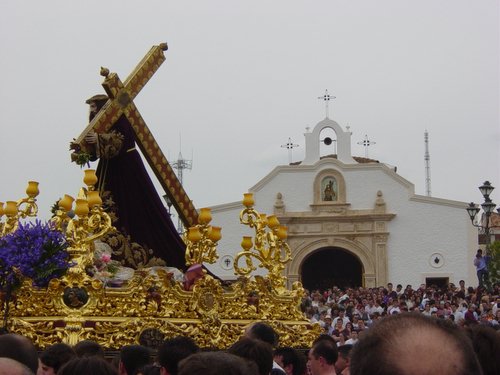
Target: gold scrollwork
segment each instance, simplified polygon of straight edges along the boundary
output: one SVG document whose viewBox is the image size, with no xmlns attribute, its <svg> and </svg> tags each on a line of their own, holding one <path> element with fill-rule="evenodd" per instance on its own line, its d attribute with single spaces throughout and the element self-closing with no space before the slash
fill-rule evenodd
<svg viewBox="0 0 500 375">
<path fill-rule="evenodd" d="M 18 227 L 19 220 L 28 217 L 36 217 L 38 211 L 38 207 L 36 203 L 36 197 L 39 195 L 38 182 L 33 181 L 29 181 L 26 190 L 27 197 L 20 199 L 17 201 L 7 201 L 6 203 L 0 202 L 0 237 L 1 237 L 14 232 Z M 1 220 L 5 214 L 5 220 Z"/>
<path fill-rule="evenodd" d="M 279 221 L 275 215 L 268 215 L 257 212 L 253 206 L 254 202 L 253 197 L 250 193 L 246 193 L 243 202 L 245 207 L 240 214 L 240 222 L 255 230 L 255 235 L 254 240 L 249 236 L 244 236 L 241 245 L 243 251 L 238 253 L 234 261 L 235 272 L 237 275 L 246 276 L 256 269 L 251 258 L 254 258 L 260 262 L 259 267 L 266 268 L 269 272 L 267 276 L 271 283 L 273 288 L 277 290 L 284 290 L 286 283 L 286 278 L 282 274 L 286 264 L 291 261 L 291 251 L 288 245 L 285 241 L 287 237 L 287 230 L 285 226 L 280 225 Z M 244 259 L 247 267 L 241 267 L 239 264 L 240 259 Z"/>
</svg>

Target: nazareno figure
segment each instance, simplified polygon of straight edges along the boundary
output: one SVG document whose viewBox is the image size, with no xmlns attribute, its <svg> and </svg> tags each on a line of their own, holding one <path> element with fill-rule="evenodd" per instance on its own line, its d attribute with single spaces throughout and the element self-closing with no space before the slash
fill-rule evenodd
<svg viewBox="0 0 500 375">
<path fill-rule="evenodd" d="M 91 150 L 91 160 L 99 159 L 97 170 L 98 187 L 105 206 L 111 209 L 113 222 L 119 233 L 112 233 L 103 239 L 113 248 L 113 257 L 121 262 L 125 266 L 136 268 L 165 265 L 185 271 L 185 245 L 178 233 L 149 176 L 139 153 L 136 149 L 135 134 L 127 118 L 122 114 L 106 134 L 97 134 L 91 131 L 85 138 L 86 148 Z M 90 122 L 109 99 L 107 95 L 96 95 L 85 101 L 90 107 Z"/>
</svg>

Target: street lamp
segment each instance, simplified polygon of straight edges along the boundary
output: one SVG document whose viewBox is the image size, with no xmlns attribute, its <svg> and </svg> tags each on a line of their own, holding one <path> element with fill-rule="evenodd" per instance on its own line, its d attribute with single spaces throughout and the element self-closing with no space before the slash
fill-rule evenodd
<svg viewBox="0 0 500 375">
<path fill-rule="evenodd" d="M 168 213 L 171 217 L 172 216 L 171 212 L 171 208 L 173 204 L 173 203 L 168 196 L 168 195 L 164 194 L 166 195 L 163 195 L 163 199 L 164 199 L 167 205 L 168 209 Z"/>
<path fill-rule="evenodd" d="M 479 206 L 472 201 L 467 208 L 467 211 L 472 223 L 472 225 L 482 230 L 486 238 L 486 248 L 488 251 L 491 240 L 490 235 L 490 217 L 494 210 L 495 210 L 496 204 L 490 199 L 490 195 L 494 188 L 489 181 L 485 181 L 482 186 L 479 187 L 479 189 L 484 198 L 484 201 L 481 205 L 486 219 L 485 221 L 481 220 L 478 225 L 475 219 L 478 214 L 480 210 Z M 500 215 L 500 207 L 496 210 Z M 485 223 L 483 226 L 483 221 Z"/>
</svg>

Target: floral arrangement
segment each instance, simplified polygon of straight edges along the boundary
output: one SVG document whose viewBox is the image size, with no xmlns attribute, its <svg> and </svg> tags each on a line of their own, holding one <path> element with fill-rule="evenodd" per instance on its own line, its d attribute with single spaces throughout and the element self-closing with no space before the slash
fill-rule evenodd
<svg viewBox="0 0 500 375">
<path fill-rule="evenodd" d="M 47 286 L 50 280 L 64 275 L 68 268 L 73 265 L 70 259 L 67 249 L 68 245 L 64 236 L 61 232 L 57 230 L 49 223 L 43 223 L 38 220 L 34 223 L 19 223 L 17 230 L 12 233 L 0 238 L 0 289 L 10 288 L 11 290 L 20 285 L 21 277 L 26 277 L 32 279 L 34 286 L 43 287 Z"/>
<path fill-rule="evenodd" d="M 118 261 L 112 260 L 111 255 L 112 251 L 110 247 L 106 244 L 100 241 L 95 241 L 94 261 L 93 268 L 90 273 L 96 278 L 103 281 L 114 279 L 121 265 Z"/>
<path fill-rule="evenodd" d="M 70 150 L 72 150 L 71 157 L 71 161 L 74 162 L 81 167 L 84 167 L 86 164 L 89 168 L 90 166 L 90 161 L 93 161 L 92 155 L 91 155 L 84 150 L 83 150 L 81 146 L 75 142 L 71 142 L 70 145 Z"/>
</svg>

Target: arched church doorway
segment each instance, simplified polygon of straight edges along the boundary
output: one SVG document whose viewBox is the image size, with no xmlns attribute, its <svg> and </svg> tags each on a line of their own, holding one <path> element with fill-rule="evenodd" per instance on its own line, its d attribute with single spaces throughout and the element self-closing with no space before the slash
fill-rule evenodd
<svg viewBox="0 0 500 375">
<path fill-rule="evenodd" d="M 343 288 L 348 287 L 357 287 L 362 286 L 363 267 L 359 259 L 355 256 L 341 248 L 335 247 L 329 247 L 320 249 L 309 255 L 303 262 L 301 266 L 301 280 L 304 287 L 309 290 L 316 289 L 327 289 L 336 286 Z"/>
</svg>

